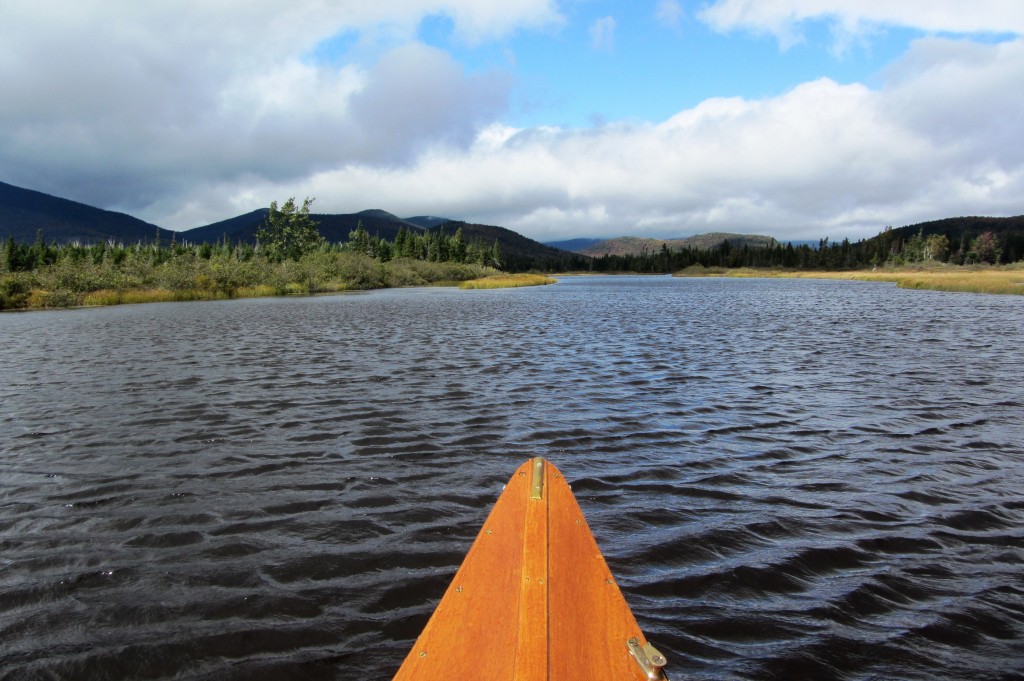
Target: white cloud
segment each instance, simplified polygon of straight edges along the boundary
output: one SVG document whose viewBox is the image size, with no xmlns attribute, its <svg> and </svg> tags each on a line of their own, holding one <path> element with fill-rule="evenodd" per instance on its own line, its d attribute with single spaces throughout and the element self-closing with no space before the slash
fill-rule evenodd
<svg viewBox="0 0 1024 681">
<path fill-rule="evenodd" d="M 399 0 L 278 3 L 267 0 L 183 1 L 171 3 L 42 0 L 35 2 L 5 2 L 0 27 L 0 82 L 4 83 L 0 120 L 6 138 L 0 149 L 0 174 L 5 180 L 101 205 L 136 212 L 167 196 L 241 178 L 279 182 L 298 179 L 341 162 L 392 163 L 408 159 L 426 144 L 469 144 L 480 124 L 493 120 L 506 106 L 509 77 L 496 72 L 467 75 L 448 54 L 405 40 L 384 46 L 374 63 L 352 63 L 339 67 L 312 61 L 313 50 L 340 35 L 398 25 L 413 27 L 429 14 L 448 14 L 460 36 L 471 42 L 560 21 L 554 0 Z"/>
<path fill-rule="evenodd" d="M 614 47 L 614 43 L 616 24 L 614 17 L 609 16 L 596 19 L 589 29 L 592 47 L 596 50 L 605 51 L 611 51 Z"/>
<path fill-rule="evenodd" d="M 800 24 L 813 20 L 825 20 L 831 22 L 841 44 L 875 26 L 891 26 L 908 27 L 924 31 L 958 34 L 987 33 L 1024 35 L 1024 4 L 1016 0 L 976 0 L 970 3 L 934 0 L 776 0 L 769 2 L 750 0 L 717 0 L 699 12 L 698 16 L 717 31 L 744 30 L 775 35 L 784 48 L 801 39 Z"/>
<path fill-rule="evenodd" d="M 711 99 L 659 123 L 611 123 L 590 129 L 514 128 L 501 124 L 511 86 L 508 73 L 467 73 L 449 54 L 408 39 L 422 17 L 440 12 L 452 18 L 457 34 L 469 43 L 560 21 L 554 0 L 400 0 L 282 3 L 265 0 L 159 3 L 42 0 L 5 2 L 0 30 L 0 131 L 0 180 L 126 211 L 166 227 L 187 228 L 243 213 L 286 196 L 315 196 L 317 211 L 350 212 L 377 206 L 399 214 L 433 214 L 503 225 L 537 238 L 644 232 L 661 237 L 712 230 L 766 232 L 784 238 L 866 236 L 883 227 L 960 214 L 1021 214 L 1024 191 L 1024 39 L 992 44 L 934 38 L 921 40 L 883 74 L 880 89 L 820 79 L 767 99 Z M 724 0 L 709 7 L 704 17 L 723 29 L 760 27 L 777 32 L 808 17 L 833 16 L 852 25 L 912 20 L 901 4 L 818 2 L 741 3 Z M 341 35 L 361 37 L 377 31 L 406 37 L 381 41 L 373 59 L 338 65 L 309 56 Z M 973 5 L 961 28 L 996 24 L 985 2 Z M 923 4 L 908 2 L 921 15 L 916 26 L 955 24 Z M 594 25 L 598 46 L 613 46 L 615 19 Z M 1018 30 L 1016 2 L 999 17 L 1005 30 Z"/>
<path fill-rule="evenodd" d="M 676 30 L 680 29 L 682 20 L 684 15 L 683 9 L 677 0 L 659 0 L 655 12 L 655 17 L 662 26 Z"/>
<path fill-rule="evenodd" d="M 769 233 L 782 238 L 856 238 L 873 235 L 883 227 L 963 214 L 1020 214 L 1024 208 L 1024 149 L 1016 142 L 1024 137 L 1024 95 L 1015 84 L 1024 81 L 1024 41 L 988 46 L 941 39 L 918 41 L 905 59 L 893 68 L 881 90 L 823 79 L 801 85 L 780 96 L 761 100 L 711 99 L 660 124 L 623 124 L 588 130 L 549 128 L 515 130 L 499 125 L 482 131 L 469 149 L 433 148 L 410 167 L 384 169 L 362 165 L 344 167 L 318 175 L 310 184 L 311 193 L 329 198 L 319 208 L 351 209 L 373 197 L 394 212 L 440 214 L 507 226 L 535 238 L 638 233 L 667 236 L 715 230 Z"/>
</svg>

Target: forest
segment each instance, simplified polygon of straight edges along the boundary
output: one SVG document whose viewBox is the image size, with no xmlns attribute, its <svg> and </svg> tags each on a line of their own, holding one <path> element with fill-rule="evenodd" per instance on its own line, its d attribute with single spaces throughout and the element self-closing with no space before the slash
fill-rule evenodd
<svg viewBox="0 0 1024 681">
<path fill-rule="evenodd" d="M 1024 232 L 1009 229 L 1001 235 L 993 231 L 984 231 L 972 238 L 967 228 L 954 240 L 944 233 L 927 234 L 923 227 L 908 236 L 906 228 L 894 229 L 888 228 L 877 236 L 856 242 L 820 240 L 817 245 L 784 243 L 776 242 L 763 247 L 745 245 L 737 247 L 726 241 L 711 249 L 687 248 L 673 250 L 663 247 L 659 252 L 637 255 L 608 255 L 594 259 L 591 269 L 598 272 L 670 273 L 694 266 L 729 268 L 760 268 L 806 270 L 849 270 L 876 267 L 895 267 L 933 263 L 944 263 L 952 265 L 1007 264 L 1024 259 Z"/>
<path fill-rule="evenodd" d="M 459 282 L 504 272 L 586 271 L 608 273 L 672 273 L 694 268 L 744 268 L 805 271 L 846 271 L 943 263 L 951 265 L 1001 265 L 1024 259 L 1024 218 L 960 218 L 883 231 L 877 236 L 857 242 L 820 240 L 816 245 L 773 242 L 762 246 L 724 241 L 714 248 L 685 247 L 635 255 L 607 255 L 595 258 L 548 249 L 533 255 L 521 250 L 505 255 L 497 239 L 489 244 L 479 238 L 466 239 L 460 222 L 451 235 L 440 229 L 417 232 L 400 227 L 393 241 L 369 234 L 360 222 L 343 243 L 330 243 L 321 236 L 309 214 L 310 198 L 299 207 L 291 198 L 282 207 L 273 202 L 254 243 L 248 241 L 189 244 L 159 239 L 129 245 L 103 240 L 92 244 L 45 242 L 41 230 L 33 243 L 22 243 L 9 236 L 0 249 L 0 309 L 79 306 L 174 300 L 193 300 L 312 293 Z"/>
<path fill-rule="evenodd" d="M 25 245 L 8 238 L 0 251 L 0 309 L 14 309 L 168 301 L 199 300 L 328 292 L 460 282 L 497 273 L 501 257 L 496 247 L 463 240 L 459 232 L 449 236 L 442 232 L 406 236 L 393 243 L 374 238 L 357 228 L 348 242 L 333 245 L 313 235 L 292 233 L 276 241 L 267 231 L 263 242 L 255 244 L 227 242 L 194 244 L 153 242 L 128 245 L 102 242 L 87 245 L 47 243 L 41 237 Z"/>
</svg>

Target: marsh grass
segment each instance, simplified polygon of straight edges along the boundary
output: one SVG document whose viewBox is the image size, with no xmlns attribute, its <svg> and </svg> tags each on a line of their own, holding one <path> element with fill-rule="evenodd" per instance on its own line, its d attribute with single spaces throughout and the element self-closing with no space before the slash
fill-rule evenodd
<svg viewBox="0 0 1024 681">
<path fill-rule="evenodd" d="M 242 261 L 229 251 L 206 259 L 187 251 L 161 260 L 154 260 L 150 251 L 128 251 L 123 261 L 79 259 L 66 258 L 32 271 L 0 271 L 0 310 L 96 306 L 160 302 L 199 301 L 289 295 L 306 295 L 392 287 L 433 285 L 442 282 L 454 286 L 463 281 L 499 273 L 496 269 L 468 263 L 433 262 L 402 258 L 385 262 L 360 254 L 343 251 L 318 251 L 295 261 L 274 262 L 257 256 Z"/>
<path fill-rule="evenodd" d="M 227 297 L 223 292 L 195 289 L 173 291 L 166 289 L 134 289 L 121 291 L 108 289 L 102 289 L 81 294 L 79 305 L 86 306 L 105 306 L 127 304 L 136 304 L 158 302 L 171 302 L 218 299 Z"/>
<path fill-rule="evenodd" d="M 996 294 L 1024 295 L 1024 265 L 1020 263 L 1008 266 L 976 267 L 945 266 L 927 269 L 903 269 L 889 268 L 873 270 L 831 271 L 798 271 L 743 268 L 711 272 L 709 268 L 701 268 L 704 272 L 691 268 L 678 272 L 674 276 L 719 276 L 757 278 L 808 278 L 892 282 L 901 288 L 909 289 Z"/>
<path fill-rule="evenodd" d="M 674 274 L 673 276 L 682 277 L 702 277 L 725 276 L 729 276 L 729 270 L 724 267 L 707 267 L 700 264 L 693 264 Z"/>
<path fill-rule="evenodd" d="M 459 289 L 491 289 L 532 286 L 544 285 L 557 283 L 556 279 L 542 275 L 532 274 L 516 274 L 512 275 L 495 275 L 464 281 L 459 285 Z"/>
<path fill-rule="evenodd" d="M 203 289 L 184 289 L 180 290 L 160 289 L 131 289 L 122 291 L 106 289 L 82 293 L 76 302 L 64 306 L 106 306 L 128 304 L 137 304 L 161 302 L 179 302 L 221 300 L 232 298 L 244 298 L 267 297 L 278 295 L 277 289 L 268 285 L 240 287 L 231 291 Z"/>
</svg>

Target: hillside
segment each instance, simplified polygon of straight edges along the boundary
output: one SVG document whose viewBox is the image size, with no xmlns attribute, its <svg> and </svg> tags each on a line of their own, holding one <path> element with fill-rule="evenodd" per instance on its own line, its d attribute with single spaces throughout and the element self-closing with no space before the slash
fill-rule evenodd
<svg viewBox="0 0 1024 681">
<path fill-rule="evenodd" d="M 891 248 L 892 241 L 905 241 L 919 233 L 926 237 L 933 235 L 945 235 L 949 241 L 951 249 L 956 250 L 962 243 L 967 244 L 984 232 L 991 232 L 997 236 L 1003 250 L 1003 262 L 1008 263 L 1024 259 L 1024 215 L 1011 217 L 986 217 L 974 216 L 947 218 L 886 230 L 878 235 L 867 240 L 869 244 L 874 244 L 881 250 Z"/>
<path fill-rule="evenodd" d="M 356 229 L 358 223 L 362 222 L 364 229 L 371 234 L 392 241 L 402 226 L 411 231 L 418 232 L 423 230 L 414 223 L 403 220 L 385 211 L 377 209 L 372 209 L 350 214 L 310 214 L 311 219 L 317 222 L 320 233 L 328 242 L 346 242 L 350 232 Z M 219 222 L 178 233 L 178 239 L 194 243 L 222 241 L 226 236 L 232 242 L 252 242 L 269 209 L 261 209 Z"/>
<path fill-rule="evenodd" d="M 579 253 L 588 247 L 603 241 L 603 239 L 595 238 L 576 238 L 565 240 L 544 242 L 545 245 L 562 250 Z"/>
<path fill-rule="evenodd" d="M 504 269 L 513 272 L 529 270 L 560 271 L 588 269 L 590 258 L 548 246 L 502 227 L 467 223 L 459 221 L 449 221 L 429 231 L 441 231 L 449 235 L 454 234 L 457 229 L 462 228 L 463 237 L 467 242 L 480 241 L 488 245 L 498 242 Z"/>
<path fill-rule="evenodd" d="M 604 240 L 576 250 L 576 252 L 593 257 L 600 257 L 606 255 L 641 255 L 659 253 L 665 246 L 671 251 L 689 248 L 712 249 L 727 241 L 733 246 L 764 247 L 776 242 L 772 237 L 759 235 L 749 235 L 715 232 L 677 239 L 659 239 L 628 236 Z"/>
<path fill-rule="evenodd" d="M 403 219 L 406 223 L 410 223 L 419 227 L 424 230 L 428 230 L 451 221 L 451 219 L 447 218 L 432 216 L 416 216 L 412 217 L 408 217 Z"/>
<path fill-rule="evenodd" d="M 378 208 L 350 214 L 311 214 L 323 236 L 330 242 L 345 242 L 360 221 L 370 234 L 393 242 L 401 227 L 413 232 L 444 230 L 449 235 L 461 226 L 466 241 L 498 242 L 507 269 L 514 271 L 533 269 L 552 271 L 592 269 L 592 257 L 640 258 L 660 254 L 663 247 L 673 252 L 687 249 L 712 250 L 727 242 L 732 248 L 765 248 L 777 243 L 769 236 L 714 233 L 669 240 L 633 237 L 604 240 L 578 239 L 545 245 L 502 227 L 466 223 L 433 216 L 419 216 L 403 219 Z M 18 243 L 32 243 L 41 229 L 46 243 L 94 243 L 108 241 L 126 244 L 156 240 L 198 243 L 224 240 L 252 242 L 267 213 L 265 208 L 183 232 L 173 232 L 122 213 L 100 209 L 85 204 L 0 182 L 0 241 L 12 236 Z M 1001 263 L 1024 260 L 1024 217 L 984 217 L 976 216 L 941 219 L 885 230 L 852 246 L 863 257 L 848 253 L 843 257 L 852 262 L 883 262 L 915 235 L 945 235 L 953 253 L 985 231 L 994 232 L 1002 249 Z M 792 248 L 801 248 L 803 242 L 793 242 Z M 812 249 L 817 250 L 816 242 L 809 242 Z"/>
<path fill-rule="evenodd" d="M 123 213 L 108 211 L 70 200 L 0 182 L 0 241 L 12 237 L 20 243 L 35 241 L 38 231 L 42 229 L 44 241 L 64 243 L 74 242 L 91 243 L 111 240 L 124 243 L 132 243 L 140 241 L 152 241 L 159 235 L 160 240 L 169 241 L 174 233 Z"/>
</svg>

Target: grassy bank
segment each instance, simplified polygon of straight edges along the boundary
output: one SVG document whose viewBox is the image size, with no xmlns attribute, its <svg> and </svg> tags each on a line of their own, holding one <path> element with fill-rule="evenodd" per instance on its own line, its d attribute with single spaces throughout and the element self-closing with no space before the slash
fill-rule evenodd
<svg viewBox="0 0 1024 681">
<path fill-rule="evenodd" d="M 542 275 L 530 274 L 517 274 L 505 275 L 495 275 L 464 281 L 458 287 L 462 289 L 492 289 L 544 285 L 557 283 L 556 279 Z"/>
<path fill-rule="evenodd" d="M 474 264 L 429 261 L 401 258 L 384 262 L 361 254 L 341 251 L 316 251 L 296 260 L 274 261 L 258 256 L 241 259 L 229 251 L 199 258 L 193 250 L 156 260 L 143 249 L 119 260 L 62 259 L 33 271 L 0 271 L 0 309 L 32 309 L 174 301 L 187 301 L 320 293 L 458 282 L 495 274 L 498 270 Z"/>
<path fill-rule="evenodd" d="M 895 282 L 899 288 L 962 292 L 1024 295 L 1024 266 L 1018 264 L 1006 266 L 947 266 L 931 268 L 879 268 L 874 270 L 818 271 L 741 268 L 737 269 L 690 267 L 674 274 L 674 276 L 689 277 L 711 276 L 761 278 L 808 278 Z"/>
</svg>

